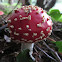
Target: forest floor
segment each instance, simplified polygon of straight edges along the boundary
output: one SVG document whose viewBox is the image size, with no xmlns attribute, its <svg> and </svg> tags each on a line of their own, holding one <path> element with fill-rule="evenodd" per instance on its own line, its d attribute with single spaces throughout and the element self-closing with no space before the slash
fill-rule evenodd
<svg viewBox="0 0 62 62">
<path fill-rule="evenodd" d="M 0 38 L 0 62 L 16 62 L 16 58 L 17 54 L 15 53 L 20 52 L 21 46 L 21 44 L 17 42 L 13 42 L 15 41 L 13 39 L 12 42 L 8 43 L 4 40 L 3 36 L 1 37 Z M 53 42 L 47 39 L 47 42 L 46 42 L 49 46 L 50 47 L 57 51 L 58 51 L 59 54 L 62 59 L 62 54 L 61 56 L 62 52 L 62 31 L 61 26 L 62 28 L 62 23 L 58 22 L 54 22 L 53 27 L 53 31 L 51 36 L 49 37 L 55 40 L 56 41 L 58 42 Z M 45 57 L 41 59 L 40 58 L 38 62 L 41 62 L 42 59 L 42 62 L 45 62 L 44 60 L 46 60 L 46 62 L 49 62 L 50 62 L 50 59 L 48 57 L 47 60 L 45 58 L 47 57 L 45 55 L 40 53 L 40 56 Z M 40 42 L 41 46 L 42 44 L 41 48 L 45 50 L 46 52 L 47 50 L 47 53 L 51 55 L 52 54 L 48 51 L 48 47 L 47 49 L 43 44 L 43 42 Z M 34 52 L 35 53 L 36 53 L 35 49 Z M 3 34 L 3 33 L 2 32 L 2 34 Z M 37 48 L 36 47 L 36 49 L 37 49 Z M 38 51 L 39 53 L 39 50 Z"/>
<path fill-rule="evenodd" d="M 0 36 L 0 62 L 16 62 L 16 57 L 18 52 L 20 52 L 21 48 L 21 43 L 16 42 L 18 41 L 14 42 L 14 40 L 13 40 L 9 43 L 6 42 L 3 37 L 4 35 L 4 31 L 3 29 L 1 33 L 0 31 L 1 34 L 0 35 L 2 34 L 2 36 Z M 53 30 L 51 36 L 49 37 L 53 39 L 58 42 L 53 42 L 48 39 L 46 41 L 48 42 L 46 42 L 48 46 L 58 52 L 59 55 L 62 59 L 62 23 L 60 22 L 53 22 Z M 41 53 L 36 47 L 36 50 L 38 50 L 39 54 L 41 57 L 38 62 L 42 62 L 40 61 L 45 62 L 51 62 L 51 59 L 49 58 L 43 53 L 41 55 Z M 53 57 L 48 49 L 49 48 L 46 48 L 43 44 L 43 42 L 38 43 L 41 45 L 41 49 L 42 49 L 46 52 Z M 3 24 L 2 23 L 1 18 L 0 20 L 0 24 Z M 34 48 L 34 53 L 36 53 L 35 49 Z M 38 57 L 37 56 L 39 55 L 36 54 L 37 59 Z M 2 9 L 3 9 L 3 8 L 2 7 Z M 1 28 L 1 25 L 0 26 Z M 34 47 L 35 47 L 35 46 L 34 45 Z M 35 56 L 35 55 L 34 54 L 34 56 Z M 47 58 L 47 61 L 46 59 Z"/>
</svg>

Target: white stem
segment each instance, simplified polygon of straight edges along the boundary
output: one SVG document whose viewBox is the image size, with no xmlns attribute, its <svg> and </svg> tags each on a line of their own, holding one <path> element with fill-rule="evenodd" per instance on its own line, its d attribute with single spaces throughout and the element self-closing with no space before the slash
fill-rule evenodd
<svg viewBox="0 0 62 62">
<path fill-rule="evenodd" d="M 29 49 L 30 50 L 29 54 L 31 58 L 35 61 L 35 59 L 32 55 L 33 51 L 34 43 L 21 43 L 21 51 L 26 50 L 24 49 Z"/>
</svg>

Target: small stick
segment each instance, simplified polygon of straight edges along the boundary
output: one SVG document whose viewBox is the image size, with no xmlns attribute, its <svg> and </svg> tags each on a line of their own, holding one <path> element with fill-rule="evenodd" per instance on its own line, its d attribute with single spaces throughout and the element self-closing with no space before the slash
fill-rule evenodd
<svg viewBox="0 0 62 62">
<path fill-rule="evenodd" d="M 50 41 L 57 42 L 55 40 L 49 37 L 46 39 L 52 40 Z"/>
<path fill-rule="evenodd" d="M 37 48 L 41 51 L 48 57 L 56 62 L 57 62 L 56 59 L 55 59 L 46 53 L 43 49 L 39 48 L 40 47 L 36 45 Z"/>
<path fill-rule="evenodd" d="M 56 59 L 57 60 L 60 62 L 62 62 L 62 61 L 57 52 L 48 46 L 45 41 L 43 41 L 44 45 L 52 52 L 52 54 Z"/>
</svg>

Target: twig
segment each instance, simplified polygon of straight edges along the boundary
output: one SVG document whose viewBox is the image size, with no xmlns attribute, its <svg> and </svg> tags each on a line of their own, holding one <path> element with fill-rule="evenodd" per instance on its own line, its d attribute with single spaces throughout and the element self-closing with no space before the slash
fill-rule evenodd
<svg viewBox="0 0 62 62">
<path fill-rule="evenodd" d="M 38 59 L 41 57 L 38 52 L 36 48 L 34 47 L 35 52 L 36 51 L 35 55 L 36 53 L 35 60 L 36 58 L 36 62 L 38 62 Z"/>
<path fill-rule="evenodd" d="M 37 54 L 39 52 L 37 50 L 34 46 L 34 50 L 36 51 Z"/>
<path fill-rule="evenodd" d="M 40 48 L 36 45 L 36 47 L 40 50 L 48 57 L 56 62 L 57 62 L 54 58 L 47 54 L 44 50 Z"/>
<path fill-rule="evenodd" d="M 62 61 L 57 52 L 50 48 L 45 42 L 46 41 L 43 41 L 44 45 L 51 51 L 53 55 L 56 59 L 57 60 L 60 62 L 62 62 Z"/>
<path fill-rule="evenodd" d="M 39 57 L 40 59 L 41 57 L 36 48 L 34 46 L 34 49 L 38 55 Z"/>
<path fill-rule="evenodd" d="M 61 29 L 53 29 L 53 31 L 62 31 Z"/>
<path fill-rule="evenodd" d="M 50 40 L 52 40 L 50 41 L 57 42 L 55 40 L 49 37 L 46 38 Z"/>
</svg>

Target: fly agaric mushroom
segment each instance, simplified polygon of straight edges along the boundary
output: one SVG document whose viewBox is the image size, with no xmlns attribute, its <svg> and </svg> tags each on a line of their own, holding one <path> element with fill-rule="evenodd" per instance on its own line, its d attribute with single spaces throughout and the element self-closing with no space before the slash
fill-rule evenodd
<svg viewBox="0 0 62 62">
<path fill-rule="evenodd" d="M 10 30 L 10 34 L 11 38 L 15 40 L 19 40 L 21 43 L 21 49 L 23 52 L 24 49 L 28 49 L 31 51 L 29 53 L 32 59 L 34 60 L 34 57 L 32 55 L 33 51 L 33 47 L 35 42 L 39 42 L 40 40 L 44 40 L 45 39 L 49 36 L 51 35 L 52 29 L 52 21 L 49 15 L 47 15 L 46 11 L 45 11 L 41 8 L 37 6 L 34 6 L 31 5 L 27 6 L 22 6 L 22 8 L 15 10 L 12 14 L 8 20 Z"/>
<path fill-rule="evenodd" d="M 1 15 L 5 14 L 1 11 L 0 10 L 0 15 Z"/>
</svg>

